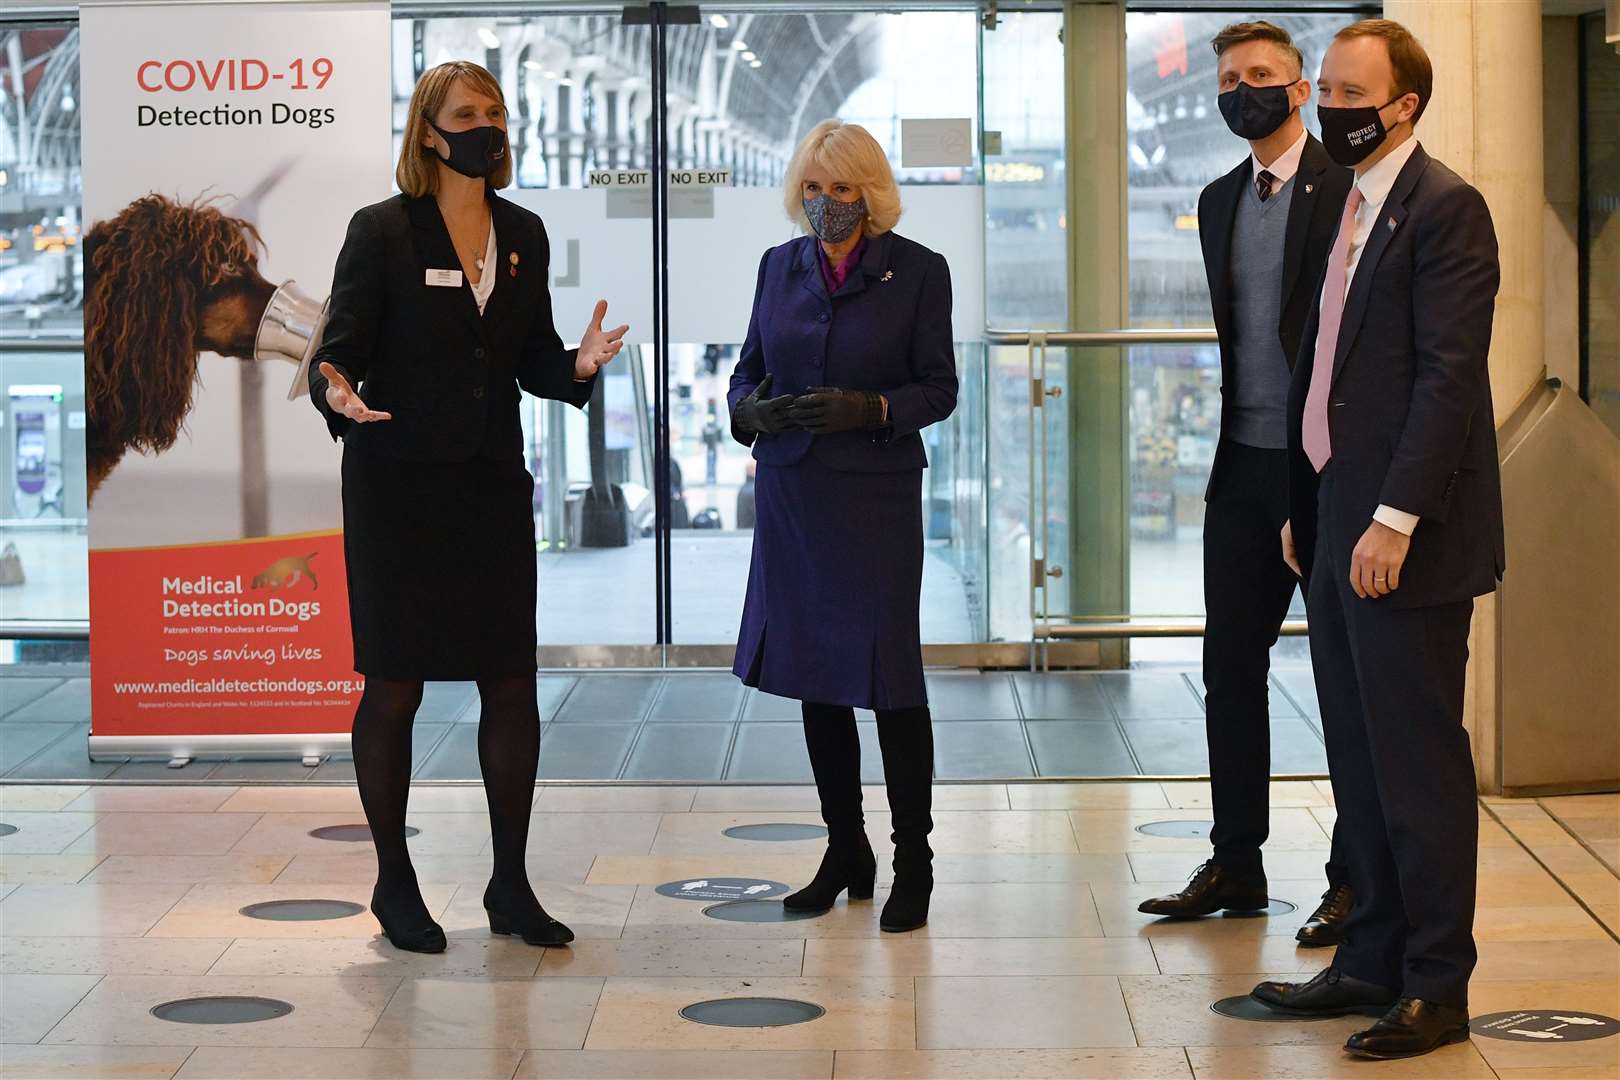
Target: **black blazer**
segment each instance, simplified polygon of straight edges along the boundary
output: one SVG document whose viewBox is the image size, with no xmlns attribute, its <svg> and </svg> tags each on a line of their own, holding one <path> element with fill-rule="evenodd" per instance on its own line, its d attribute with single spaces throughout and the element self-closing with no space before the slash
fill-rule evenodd
<svg viewBox="0 0 1620 1080">
<path fill-rule="evenodd" d="M 494 287 L 482 316 L 466 280 L 458 288 L 426 285 L 428 269 L 461 269 L 458 257 L 434 198 L 399 195 L 355 212 L 335 267 L 328 323 L 308 373 L 311 398 L 335 439 L 341 436 L 350 447 L 410 461 L 464 461 L 476 456 L 521 456 L 520 389 L 581 407 L 589 400 L 595 380 L 574 381 L 575 350 L 566 350 L 554 326 L 549 291 L 549 243 L 540 217 L 489 192 L 497 244 Z M 356 425 L 328 407 L 324 396 L 328 383 L 317 368 L 325 360 L 341 370 L 371 408 L 392 413 L 391 420 Z"/>
<path fill-rule="evenodd" d="M 1327 539 L 1348 555 L 1381 503 L 1420 516 L 1396 591 L 1378 602 L 1398 607 L 1421 607 L 1464 600 L 1493 591 L 1505 568 L 1502 506 L 1493 409 L 1487 361 L 1499 274 L 1498 247 L 1488 206 L 1477 190 L 1418 146 L 1400 172 L 1370 234 L 1350 285 L 1340 329 L 1328 405 L 1336 533 Z M 1295 365 L 1289 400 L 1290 501 L 1294 536 L 1302 566 L 1309 574 L 1317 535 L 1317 476 L 1302 448 L 1302 420 L 1314 357 L 1319 305 L 1314 302 Z"/>
<path fill-rule="evenodd" d="M 1282 300 L 1279 333 L 1283 354 L 1292 369 L 1315 297 L 1335 236 L 1337 224 L 1354 178 L 1353 172 L 1334 163 L 1320 142 L 1307 132 L 1294 185 L 1286 226 L 1281 279 Z M 1232 234 L 1239 204 L 1253 183 L 1251 157 L 1246 157 L 1236 168 L 1207 185 L 1200 194 L 1198 209 L 1199 232 L 1220 351 L 1222 378 L 1221 434 L 1223 441 L 1230 424 L 1230 403 L 1237 378 L 1232 346 L 1234 338 L 1230 274 Z M 1211 468 L 1210 488 L 1222 465 L 1220 445 Z"/>
</svg>

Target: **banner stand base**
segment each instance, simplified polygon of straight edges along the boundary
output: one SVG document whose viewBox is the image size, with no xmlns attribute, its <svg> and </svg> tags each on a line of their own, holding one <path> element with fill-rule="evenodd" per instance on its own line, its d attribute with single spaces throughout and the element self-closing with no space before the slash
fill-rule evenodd
<svg viewBox="0 0 1620 1080">
<path fill-rule="evenodd" d="M 351 748 L 351 734 L 343 732 L 312 734 L 130 735 L 118 736 L 91 734 L 88 739 L 90 760 L 97 761 L 131 758 L 166 759 L 176 767 L 193 760 L 303 760 L 306 764 L 336 753 L 348 753 Z"/>
</svg>

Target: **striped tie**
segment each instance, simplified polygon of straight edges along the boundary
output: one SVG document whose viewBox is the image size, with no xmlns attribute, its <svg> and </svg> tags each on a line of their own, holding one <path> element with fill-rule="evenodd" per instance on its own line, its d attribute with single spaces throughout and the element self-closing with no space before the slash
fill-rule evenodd
<svg viewBox="0 0 1620 1080">
<path fill-rule="evenodd" d="M 1255 178 L 1256 191 L 1260 202 L 1265 203 L 1273 193 L 1278 178 L 1266 170 L 1262 170 Z"/>
</svg>

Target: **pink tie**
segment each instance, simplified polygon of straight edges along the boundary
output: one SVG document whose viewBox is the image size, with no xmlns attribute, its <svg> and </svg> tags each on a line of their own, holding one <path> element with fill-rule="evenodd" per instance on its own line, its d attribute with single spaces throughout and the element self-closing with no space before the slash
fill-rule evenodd
<svg viewBox="0 0 1620 1080">
<path fill-rule="evenodd" d="M 1327 406 L 1346 294 L 1345 286 L 1350 242 L 1355 230 L 1355 216 L 1364 199 L 1358 187 L 1352 186 L 1344 208 L 1337 236 L 1328 261 L 1310 384 L 1304 409 L 1302 438 L 1303 448 L 1314 469 L 1320 473 L 1331 457 Z"/>
</svg>

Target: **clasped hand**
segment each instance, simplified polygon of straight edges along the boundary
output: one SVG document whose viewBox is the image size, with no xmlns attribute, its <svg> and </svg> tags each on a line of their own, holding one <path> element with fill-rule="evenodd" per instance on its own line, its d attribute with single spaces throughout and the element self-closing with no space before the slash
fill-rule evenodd
<svg viewBox="0 0 1620 1080">
<path fill-rule="evenodd" d="M 739 402 L 733 414 L 733 423 L 739 432 L 774 434 L 787 431 L 802 430 L 818 434 L 875 429 L 883 423 L 883 405 L 881 395 L 872 391 L 845 390 L 831 387 L 812 387 L 804 394 L 767 397 L 774 376 L 767 374 L 751 393 Z"/>
</svg>

